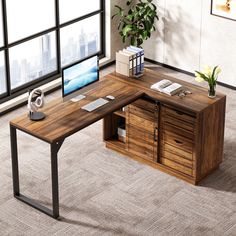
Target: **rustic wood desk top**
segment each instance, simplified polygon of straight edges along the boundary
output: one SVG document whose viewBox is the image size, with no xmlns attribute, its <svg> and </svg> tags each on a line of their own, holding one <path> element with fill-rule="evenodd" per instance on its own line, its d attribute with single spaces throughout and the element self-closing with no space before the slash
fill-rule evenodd
<svg viewBox="0 0 236 236">
<path fill-rule="evenodd" d="M 46 105 L 42 110 L 46 114 L 46 118 L 44 120 L 36 122 L 30 120 L 27 113 L 11 121 L 10 124 L 15 127 L 21 130 L 39 138 L 49 143 L 53 143 L 65 138 L 82 129 L 99 120 L 108 114 L 122 107 L 131 103 L 145 94 L 159 101 L 179 108 L 186 109 L 196 115 L 220 99 L 225 98 L 225 95 L 218 93 L 216 99 L 211 99 L 207 97 L 207 90 L 203 88 L 151 70 L 146 69 L 143 77 L 138 79 L 128 78 L 114 72 L 104 77 L 102 81 L 98 82 L 96 88 L 87 93 L 86 98 L 76 103 L 70 101 L 64 102 L 62 98 L 54 100 Z M 182 98 L 176 96 L 169 96 L 162 93 L 151 90 L 149 86 L 163 79 L 168 79 L 174 82 L 180 83 L 193 93 Z M 115 99 L 92 112 L 88 112 L 79 108 L 98 98 L 107 96 L 105 95 L 113 95 Z"/>
<path fill-rule="evenodd" d="M 46 117 L 44 120 L 35 122 L 30 120 L 27 113 L 11 121 L 9 124 L 19 129 L 49 143 L 56 142 L 65 138 L 99 120 L 108 114 L 115 111 L 128 104 L 134 101 L 143 95 L 143 92 L 137 89 L 115 80 L 104 80 L 99 82 L 98 81 L 96 88 L 90 91 L 86 94 L 86 98 L 78 102 L 66 101 L 64 103 L 62 98 L 56 99 L 49 103 L 41 110 L 45 113 Z M 90 113 L 79 108 L 101 97 L 105 97 L 107 95 L 113 95 L 115 99 Z"/>
</svg>

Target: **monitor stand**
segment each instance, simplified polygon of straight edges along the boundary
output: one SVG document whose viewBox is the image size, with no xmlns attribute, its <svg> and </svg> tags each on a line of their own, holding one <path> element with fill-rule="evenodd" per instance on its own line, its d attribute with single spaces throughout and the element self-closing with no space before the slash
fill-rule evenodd
<svg viewBox="0 0 236 236">
<path fill-rule="evenodd" d="M 75 102 L 77 102 L 85 98 L 86 96 L 81 94 L 77 96 L 70 99 L 70 101 Z"/>
</svg>

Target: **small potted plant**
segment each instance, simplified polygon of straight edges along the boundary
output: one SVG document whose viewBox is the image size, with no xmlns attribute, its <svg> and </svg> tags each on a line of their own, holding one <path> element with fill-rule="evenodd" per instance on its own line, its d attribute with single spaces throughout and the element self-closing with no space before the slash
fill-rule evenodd
<svg viewBox="0 0 236 236">
<path fill-rule="evenodd" d="M 154 0 L 140 0 L 136 4 L 134 0 L 129 0 L 125 3 L 129 8 L 126 10 L 119 6 L 115 5 L 117 12 L 112 16 L 112 20 L 115 17 L 119 17 L 118 29 L 124 43 L 128 40 L 130 40 L 130 44 L 134 46 L 141 47 L 142 43 L 146 40 L 151 37 L 151 33 L 156 30 L 155 25 L 155 19 L 158 20 L 157 11 L 157 7 L 151 2 Z"/>
<path fill-rule="evenodd" d="M 209 66 L 205 66 L 203 70 L 204 71 L 195 71 L 195 79 L 197 82 L 201 82 L 205 81 L 208 82 L 209 88 L 208 93 L 208 97 L 213 98 L 216 96 L 216 82 L 218 78 L 218 76 L 221 71 L 220 67 L 218 66 L 216 66 L 213 68 Z"/>
</svg>

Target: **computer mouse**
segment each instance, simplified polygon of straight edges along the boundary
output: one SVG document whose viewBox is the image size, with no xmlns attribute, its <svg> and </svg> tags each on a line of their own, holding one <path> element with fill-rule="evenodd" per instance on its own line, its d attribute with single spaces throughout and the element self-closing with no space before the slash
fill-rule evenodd
<svg viewBox="0 0 236 236">
<path fill-rule="evenodd" d="M 111 95 L 107 95 L 106 98 L 110 100 L 114 100 L 115 98 L 115 97 Z"/>
</svg>

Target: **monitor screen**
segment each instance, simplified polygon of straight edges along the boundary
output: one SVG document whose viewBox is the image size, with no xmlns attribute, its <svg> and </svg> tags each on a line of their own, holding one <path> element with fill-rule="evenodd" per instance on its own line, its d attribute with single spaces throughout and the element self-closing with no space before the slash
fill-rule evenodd
<svg viewBox="0 0 236 236">
<path fill-rule="evenodd" d="M 62 87 L 63 97 L 68 95 L 89 85 L 99 80 L 98 56 L 93 56 L 77 63 L 75 63 L 72 65 L 68 66 L 62 70 Z"/>
</svg>

